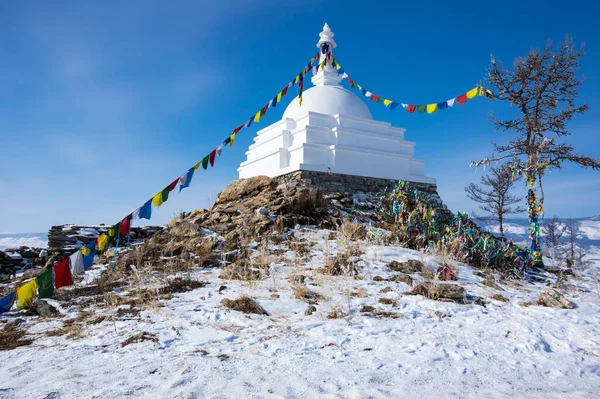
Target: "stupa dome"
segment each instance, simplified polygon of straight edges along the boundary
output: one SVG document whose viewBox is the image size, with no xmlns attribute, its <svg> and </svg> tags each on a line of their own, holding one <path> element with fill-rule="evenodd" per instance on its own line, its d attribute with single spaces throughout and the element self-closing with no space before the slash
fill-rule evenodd
<svg viewBox="0 0 600 399">
<path fill-rule="evenodd" d="M 314 112 L 329 115 L 341 115 L 356 118 L 372 120 L 373 118 L 367 105 L 360 98 L 350 91 L 340 86 L 326 85 L 318 85 L 310 88 L 303 93 L 303 101 L 301 107 L 297 96 L 287 107 L 283 115 L 283 119 L 290 118 L 297 119 L 308 112 Z"/>
</svg>

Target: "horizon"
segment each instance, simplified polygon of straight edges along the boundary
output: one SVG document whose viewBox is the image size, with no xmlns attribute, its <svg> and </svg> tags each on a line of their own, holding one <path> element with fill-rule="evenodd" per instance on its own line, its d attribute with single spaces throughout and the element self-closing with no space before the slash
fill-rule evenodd
<svg viewBox="0 0 600 399">
<path fill-rule="evenodd" d="M 400 102 L 421 103 L 438 102 L 465 92 L 484 79 L 490 52 L 507 66 L 530 49 L 543 46 L 547 38 L 559 43 L 568 32 L 578 44 L 585 42 L 587 52 L 579 75 L 585 77 L 577 103 L 587 103 L 591 110 L 567 124 L 572 134 L 566 141 L 589 157 L 600 158 L 600 141 L 594 129 L 600 121 L 597 113 L 600 63 L 600 37 L 594 24 L 594 10 L 564 9 L 560 2 L 507 2 L 489 20 L 491 6 L 478 3 L 376 4 L 366 8 L 358 2 L 348 2 L 343 9 L 333 9 L 325 2 L 306 5 L 294 1 L 283 4 L 271 1 L 251 5 L 237 1 L 226 7 L 183 2 L 176 8 L 153 2 L 132 2 L 125 5 L 110 1 L 91 5 L 65 1 L 63 6 L 0 4 L 0 32 L 7 40 L 0 53 L 5 62 L 0 66 L 0 137 L 6 148 L 0 160 L 0 186 L 5 190 L 0 200 L 0 230 L 20 234 L 45 231 L 53 225 L 70 224 L 83 225 L 114 224 L 202 158 L 283 87 L 315 53 L 319 34 L 325 21 L 332 27 L 338 47 L 333 51 L 347 73 L 372 92 Z M 491 155 L 491 141 L 502 142 L 511 135 L 495 133 L 487 114 L 504 114 L 511 112 L 507 103 L 480 98 L 433 115 L 409 115 L 400 108 L 392 111 L 370 101 L 366 102 L 374 118 L 406 129 L 406 139 L 416 142 L 415 156 L 426 160 L 425 174 L 437 179 L 438 193 L 451 212 L 478 212 L 477 206 L 465 196 L 464 189 L 471 182 L 478 183 L 484 172 L 468 166 L 468 162 Z M 258 123 L 242 131 L 208 171 L 198 170 L 190 187 L 170 198 L 145 225 L 162 225 L 181 212 L 206 207 L 221 189 L 237 178 L 237 169 L 257 132 L 280 119 L 284 109 L 298 93 L 293 87 L 287 97 Z M 545 217 L 588 218 L 600 215 L 600 173 L 568 166 L 545 177 Z M 525 184 L 517 181 L 515 194 L 525 196 Z"/>
</svg>

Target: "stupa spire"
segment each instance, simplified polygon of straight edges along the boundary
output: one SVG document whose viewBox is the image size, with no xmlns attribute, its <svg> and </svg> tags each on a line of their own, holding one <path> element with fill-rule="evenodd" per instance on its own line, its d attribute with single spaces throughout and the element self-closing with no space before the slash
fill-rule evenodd
<svg viewBox="0 0 600 399">
<path fill-rule="evenodd" d="M 333 38 L 334 34 L 328 24 L 325 23 L 322 31 L 319 35 L 320 39 L 316 46 L 320 49 L 320 64 L 325 60 L 325 67 L 323 68 L 319 67 L 318 71 L 311 79 L 312 83 L 316 86 L 330 85 L 334 86 L 338 86 L 342 79 L 342 75 L 338 74 L 336 68 L 332 66 L 331 61 L 332 61 L 332 50 L 338 46 Z M 329 53 L 331 53 L 331 55 L 328 60 Z"/>
</svg>

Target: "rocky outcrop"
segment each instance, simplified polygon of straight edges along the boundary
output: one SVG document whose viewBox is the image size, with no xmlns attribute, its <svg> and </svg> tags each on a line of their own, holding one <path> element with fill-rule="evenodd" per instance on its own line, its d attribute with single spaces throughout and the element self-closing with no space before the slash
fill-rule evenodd
<svg viewBox="0 0 600 399">
<path fill-rule="evenodd" d="M 539 296 L 537 303 L 542 306 L 557 308 L 562 309 L 574 309 L 574 303 L 567 299 L 557 290 L 553 288 L 549 288 L 542 291 Z"/>
</svg>

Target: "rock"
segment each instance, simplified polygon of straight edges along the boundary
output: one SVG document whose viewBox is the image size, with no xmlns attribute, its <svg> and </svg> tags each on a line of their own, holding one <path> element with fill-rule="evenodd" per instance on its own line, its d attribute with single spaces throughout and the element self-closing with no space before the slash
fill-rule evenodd
<svg viewBox="0 0 600 399">
<path fill-rule="evenodd" d="M 242 198 L 253 196 L 257 196 L 264 192 L 272 190 L 276 187 L 276 183 L 270 178 L 266 176 L 257 176 L 246 179 L 239 179 L 232 182 L 222 191 L 218 195 L 215 204 L 224 204 L 241 199 Z"/>
<path fill-rule="evenodd" d="M 411 276 L 406 274 L 402 274 L 398 275 L 392 275 L 389 280 L 391 281 L 404 283 L 410 286 L 412 286 L 413 280 Z"/>
<path fill-rule="evenodd" d="M 410 274 L 418 272 L 422 272 L 424 269 L 424 265 L 421 261 L 415 260 L 409 260 L 405 262 L 399 262 L 394 260 L 390 262 L 387 266 L 390 270 L 403 273 Z"/>
<path fill-rule="evenodd" d="M 257 214 L 259 215 L 268 216 L 269 212 L 267 208 L 265 207 L 259 207 L 256 211 Z"/>
<path fill-rule="evenodd" d="M 466 295 L 466 290 L 460 285 L 454 283 L 438 282 L 426 281 L 423 283 L 419 284 L 411 291 L 407 294 L 416 295 L 422 295 L 435 300 L 451 300 L 455 301 L 464 299 Z"/>
<path fill-rule="evenodd" d="M 251 313 L 264 315 L 268 315 L 265 309 L 260 306 L 256 301 L 248 297 L 241 297 L 235 300 L 230 300 L 226 298 L 221 301 L 224 306 L 233 310 L 238 311 L 245 313 Z"/>
<path fill-rule="evenodd" d="M 312 315 L 317 309 L 314 305 L 310 305 L 306 311 L 305 314 L 307 316 Z"/>
<path fill-rule="evenodd" d="M 378 301 L 378 303 L 395 306 L 397 306 L 397 301 L 393 299 L 387 298 L 379 298 Z"/>
<path fill-rule="evenodd" d="M 393 291 L 391 287 L 386 287 L 381 290 L 380 289 L 380 293 L 387 293 Z"/>
<path fill-rule="evenodd" d="M 37 299 L 39 300 L 34 301 L 31 307 L 28 312 L 28 314 L 41 316 L 42 317 L 56 317 L 61 315 L 57 308 L 50 304 L 46 301 L 42 299 Z"/>
<path fill-rule="evenodd" d="M 306 277 L 303 275 L 294 275 L 290 277 L 290 282 L 293 284 L 304 284 L 305 282 Z"/>
<path fill-rule="evenodd" d="M 574 303 L 565 298 L 559 291 L 553 288 L 549 288 L 542 291 L 538 299 L 537 304 L 543 306 L 555 308 L 566 309 L 574 309 Z"/>
<path fill-rule="evenodd" d="M 365 305 L 361 308 L 360 312 L 363 313 L 371 313 L 376 311 L 376 310 L 373 306 Z"/>
<path fill-rule="evenodd" d="M 483 283 L 484 285 L 497 290 L 500 291 L 504 291 L 504 289 L 497 284 L 493 278 L 486 277 L 483 281 Z"/>
<path fill-rule="evenodd" d="M 373 281 L 379 282 L 383 281 L 387 281 L 386 279 L 380 276 L 374 276 L 373 279 Z"/>
<path fill-rule="evenodd" d="M 490 297 L 493 299 L 502 302 L 509 302 L 508 298 L 507 298 L 500 294 L 495 294 Z"/>
</svg>

